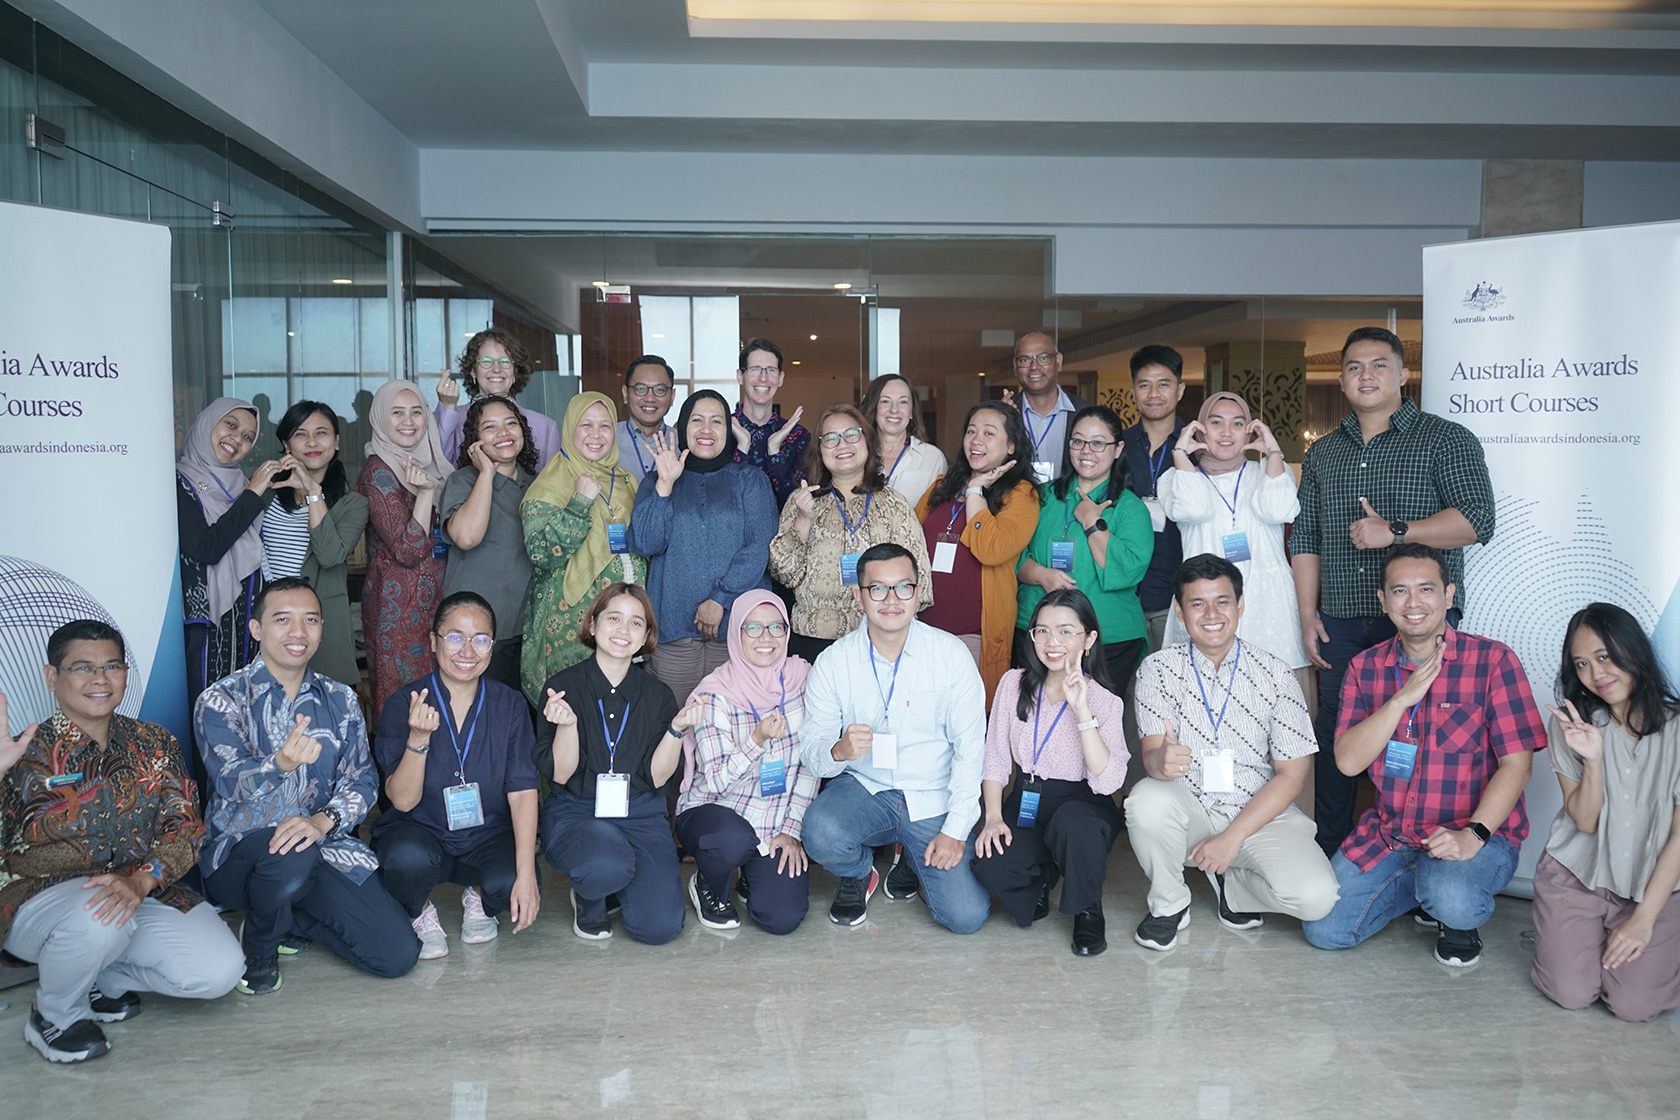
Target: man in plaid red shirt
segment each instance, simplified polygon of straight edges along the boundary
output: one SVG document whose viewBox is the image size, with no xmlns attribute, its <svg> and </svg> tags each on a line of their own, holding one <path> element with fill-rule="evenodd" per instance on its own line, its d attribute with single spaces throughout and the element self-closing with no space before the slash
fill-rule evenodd
<svg viewBox="0 0 1680 1120">
<path fill-rule="evenodd" d="M 1355 656 L 1343 683 L 1334 750 L 1338 770 L 1352 776 L 1366 769 L 1377 786 L 1377 800 L 1332 859 L 1341 899 L 1324 919 L 1302 923 L 1308 941 L 1321 949 L 1349 948 L 1369 938 L 1393 919 L 1417 909 L 1420 921 L 1437 924 L 1436 960 L 1462 967 L 1478 961 L 1482 947 L 1478 929 L 1493 913 L 1495 896 L 1511 880 L 1528 827 L 1522 792 L 1531 774 L 1533 752 L 1546 746 L 1546 734 L 1518 657 L 1504 644 L 1454 629 L 1446 621 L 1456 591 L 1441 552 L 1420 544 L 1395 547 L 1385 560 L 1379 597 L 1398 637 Z"/>
</svg>

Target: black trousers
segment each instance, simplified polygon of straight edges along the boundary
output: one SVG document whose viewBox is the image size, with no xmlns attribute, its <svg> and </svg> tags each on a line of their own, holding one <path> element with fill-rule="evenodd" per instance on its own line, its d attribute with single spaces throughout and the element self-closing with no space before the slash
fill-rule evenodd
<svg viewBox="0 0 1680 1120">
<path fill-rule="evenodd" d="M 739 867 L 747 888 L 747 912 L 752 921 L 767 932 L 779 935 L 790 933 L 800 925 L 808 910 L 809 871 L 792 877 L 777 872 L 778 856 L 758 853 L 758 835 L 743 817 L 721 804 L 704 804 L 685 811 L 676 818 L 675 827 L 680 844 L 695 857 L 698 871 L 721 899 L 728 896 L 732 872 Z"/>
<path fill-rule="evenodd" d="M 267 828 L 248 834 L 236 844 L 221 867 L 204 879 L 210 900 L 225 909 L 246 911 L 242 941 L 248 956 L 259 957 L 276 953 L 282 937 L 294 932 L 324 946 L 364 971 L 383 977 L 402 976 L 416 964 L 420 945 L 408 916 L 374 873 L 359 884 L 323 859 L 318 845 L 277 855 L 267 849 L 275 829 Z"/>
<path fill-rule="evenodd" d="M 1085 782 L 1045 779 L 1042 784 L 1036 822 L 1032 828 L 1017 827 L 1020 802 L 1019 781 L 1003 803 L 1004 822 L 1011 828 L 1012 842 L 1000 854 L 974 858 L 971 867 L 979 882 L 995 895 L 1021 927 L 1028 927 L 1045 884 L 1053 885 L 1059 874 L 1064 880 L 1058 908 L 1064 914 L 1077 914 L 1101 902 L 1109 852 L 1123 824 L 1123 815 L 1111 796 L 1095 794 Z"/>
<path fill-rule="evenodd" d="M 429 828 L 407 821 L 393 825 L 375 839 L 385 887 L 412 919 L 420 915 L 432 890 L 444 882 L 479 889 L 487 915 L 508 912 L 517 869 L 515 839 L 511 831 L 490 837 L 462 855 L 450 855 Z"/>
</svg>

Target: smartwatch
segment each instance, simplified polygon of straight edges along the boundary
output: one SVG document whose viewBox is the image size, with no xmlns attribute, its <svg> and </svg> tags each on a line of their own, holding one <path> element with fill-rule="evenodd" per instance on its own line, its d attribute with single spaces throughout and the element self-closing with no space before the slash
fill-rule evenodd
<svg viewBox="0 0 1680 1120">
<path fill-rule="evenodd" d="M 1396 520 L 1389 523 L 1389 527 L 1394 537 L 1393 545 L 1398 545 L 1403 543 L 1409 527 L 1408 523 L 1402 520 Z"/>
<path fill-rule="evenodd" d="M 1098 531 L 1109 531 L 1110 527 L 1105 519 L 1099 518 L 1091 527 L 1085 530 L 1085 535 L 1088 537 Z"/>
<path fill-rule="evenodd" d="M 1492 835 L 1489 829 L 1484 825 L 1479 822 L 1471 820 L 1466 827 L 1475 834 L 1476 834 L 1484 845 L 1490 841 Z"/>
</svg>

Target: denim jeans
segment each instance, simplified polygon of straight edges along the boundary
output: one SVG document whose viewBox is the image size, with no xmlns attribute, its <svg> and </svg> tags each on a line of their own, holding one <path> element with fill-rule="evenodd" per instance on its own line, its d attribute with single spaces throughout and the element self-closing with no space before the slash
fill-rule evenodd
<svg viewBox="0 0 1680 1120">
<path fill-rule="evenodd" d="M 1324 919 L 1303 922 L 1303 931 L 1310 944 L 1323 949 L 1350 948 L 1370 938 L 1389 922 L 1419 906 L 1433 919 L 1453 929 L 1476 929 L 1488 920 L 1494 911 L 1494 896 L 1510 882 L 1518 862 L 1519 850 L 1503 836 L 1495 835 L 1472 859 L 1465 861 L 1440 860 L 1411 847 L 1394 849 L 1365 872 L 1339 851 L 1330 862 L 1338 880 L 1340 899 Z"/>
<path fill-rule="evenodd" d="M 853 775 L 843 774 L 831 781 L 807 809 L 802 825 L 803 842 L 809 856 L 837 877 L 866 878 L 872 867 L 873 847 L 896 843 L 903 845 L 903 862 L 913 868 L 935 921 L 956 933 L 971 933 L 983 926 L 990 909 L 989 893 L 976 880 L 969 864 L 973 857 L 972 837 L 965 838 L 965 850 L 955 867 L 943 871 L 924 864 L 923 853 L 944 825 L 944 814 L 917 821 L 910 820 L 901 791 L 889 790 L 871 795 Z"/>
</svg>

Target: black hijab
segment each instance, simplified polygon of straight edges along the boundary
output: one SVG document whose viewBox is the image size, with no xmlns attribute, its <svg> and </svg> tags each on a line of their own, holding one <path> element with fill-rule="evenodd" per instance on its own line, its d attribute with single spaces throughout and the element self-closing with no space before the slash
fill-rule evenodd
<svg viewBox="0 0 1680 1120">
<path fill-rule="evenodd" d="M 679 452 L 689 450 L 687 442 L 687 427 L 695 406 L 699 401 L 708 399 L 717 401 L 722 407 L 727 421 L 731 414 L 727 400 L 715 390 L 705 389 L 697 392 L 687 398 L 681 406 L 675 427 Z M 684 465 L 684 473 L 712 473 L 731 463 L 734 457 L 730 446 L 734 438 L 729 430 L 724 433 L 725 445 L 716 456 L 710 459 L 704 459 L 692 454 L 687 459 Z"/>
</svg>

